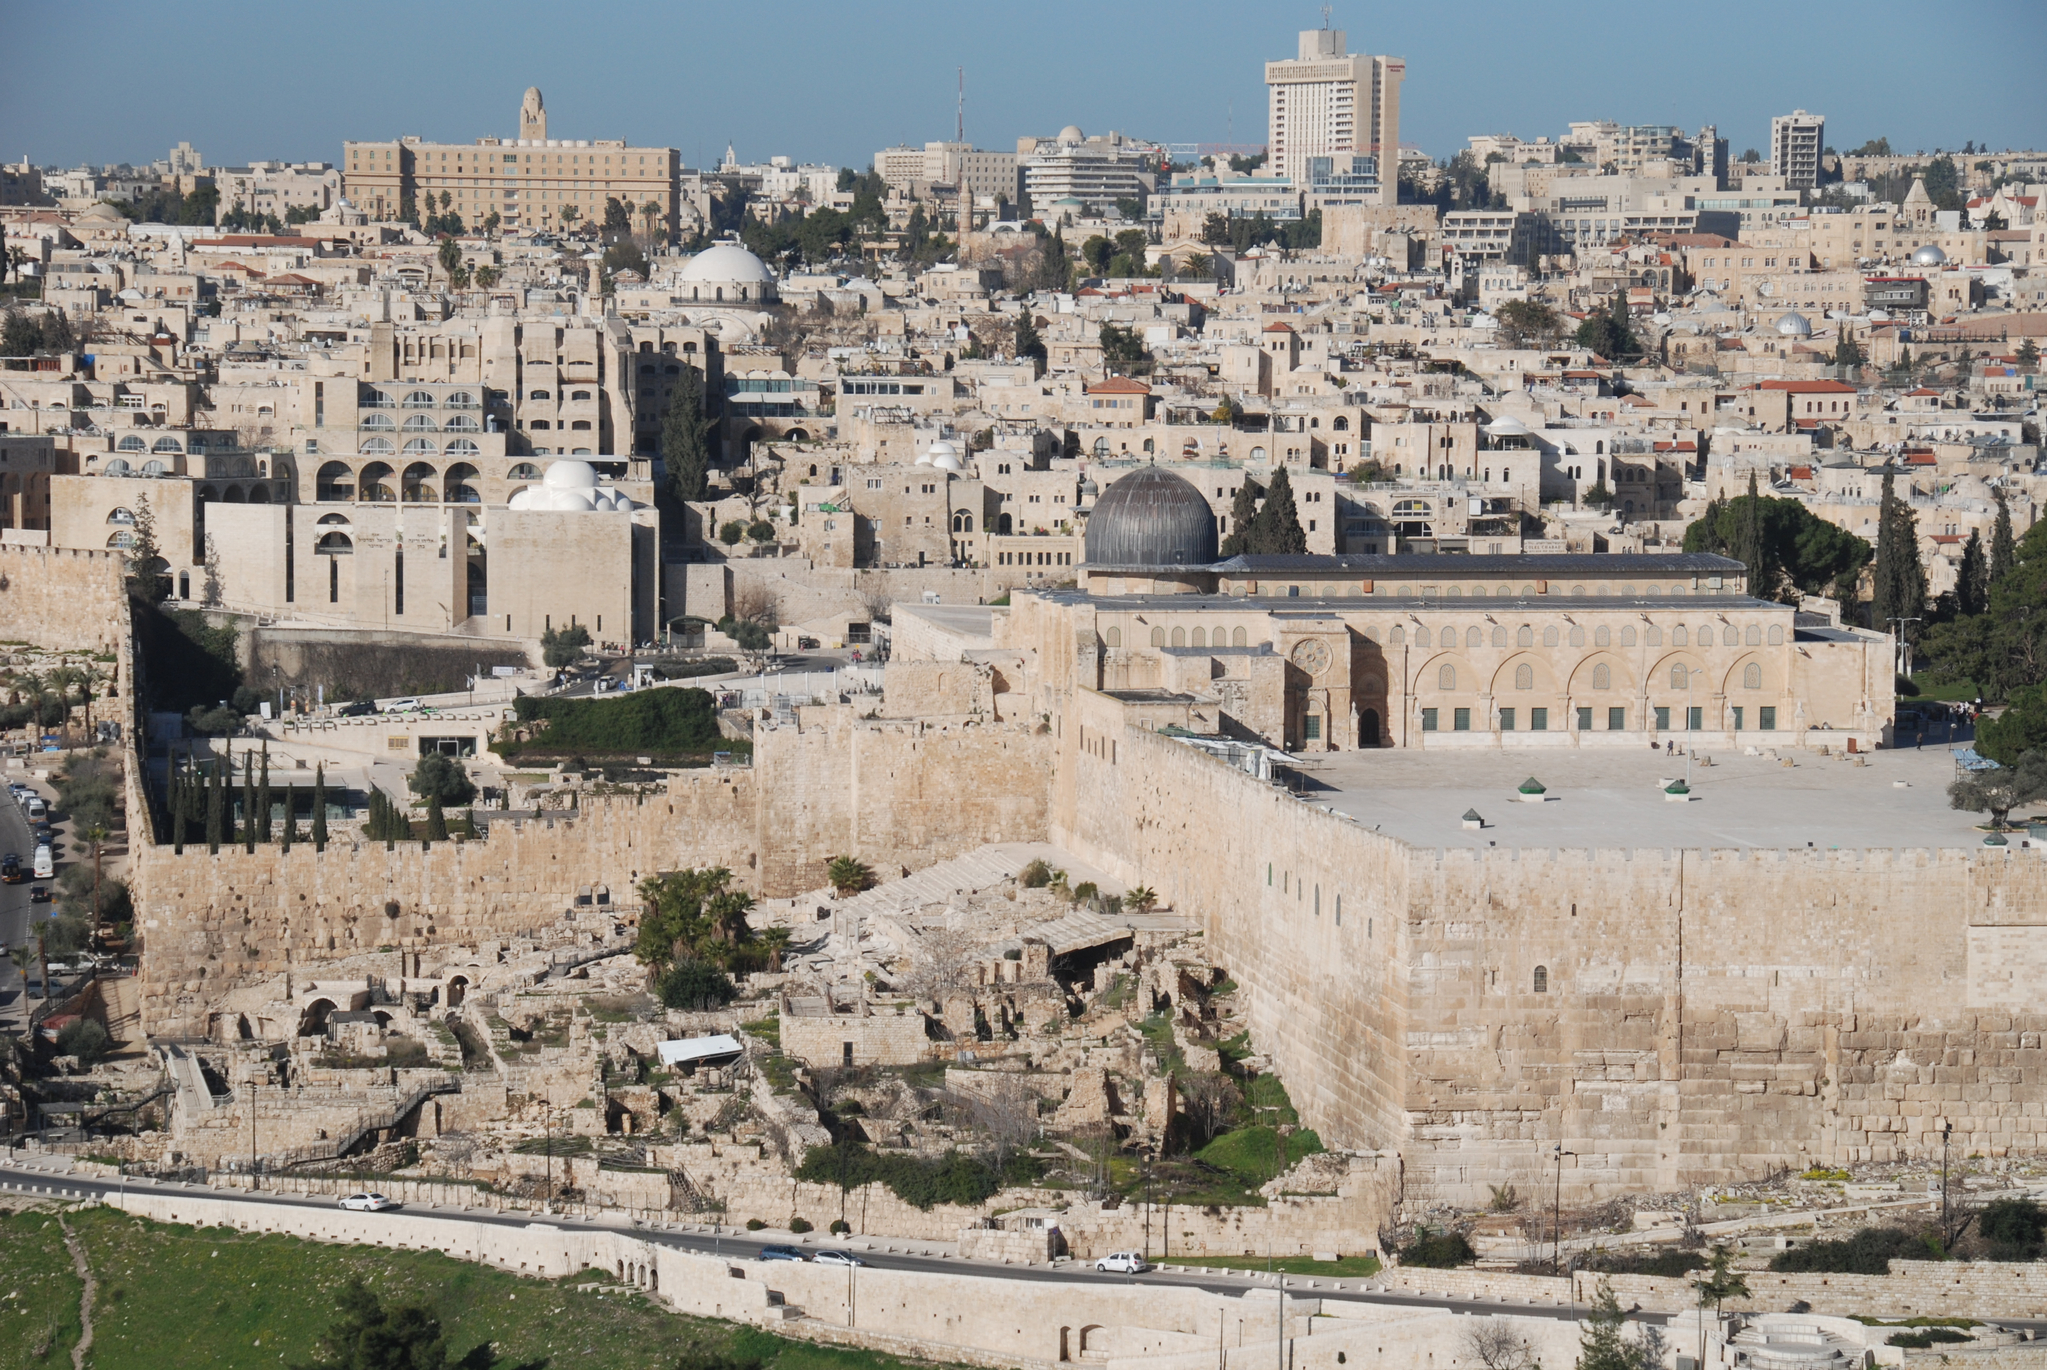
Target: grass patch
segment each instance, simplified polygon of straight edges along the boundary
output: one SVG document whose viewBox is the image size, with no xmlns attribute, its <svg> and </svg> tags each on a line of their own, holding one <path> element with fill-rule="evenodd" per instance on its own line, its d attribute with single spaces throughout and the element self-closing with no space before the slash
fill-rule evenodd
<svg viewBox="0 0 2047 1370">
<path fill-rule="evenodd" d="M 589 1271 L 556 1282 L 525 1278 L 429 1252 L 324 1245 L 292 1238 L 150 1223 L 111 1210 L 93 1209 L 69 1219 L 84 1241 L 100 1287 L 91 1364 L 98 1370 L 204 1365 L 211 1370 L 270 1370 L 313 1357 L 316 1340 L 334 1317 L 333 1299 L 352 1277 L 361 1277 L 387 1303 L 421 1300 L 434 1306 L 443 1326 L 450 1364 L 545 1365 L 550 1370 L 669 1370 L 680 1361 L 712 1356 L 759 1361 L 766 1370 L 894 1370 L 905 1363 L 885 1356 L 789 1342 L 758 1330 L 670 1313 L 642 1294 L 621 1289 L 579 1294 L 574 1285 L 593 1281 Z M 76 1336 L 77 1283 L 60 1241 L 49 1251 L 37 1243 L 57 1230 L 53 1220 L 47 1230 L 8 1228 L 0 1246 L 0 1269 L 62 1272 L 73 1322 L 67 1337 L 47 1358 L 28 1360 L 16 1325 L 34 1317 L 11 1316 L 8 1336 L 0 1337 L 0 1367 L 57 1365 Z M 33 1241 L 14 1241 L 17 1229 Z"/>
<path fill-rule="evenodd" d="M 1272 1258 L 1270 1266 L 1264 1257 L 1222 1257 L 1203 1256 L 1190 1258 L 1160 1257 L 1176 1265 L 1184 1263 L 1196 1267 L 1263 1271 L 1269 1269 L 1293 1275 L 1333 1278 L 1368 1278 L 1379 1273 L 1382 1267 L 1377 1257 L 1342 1257 L 1335 1261 L 1324 1261 L 1302 1256 L 1280 1256 Z"/>
<path fill-rule="evenodd" d="M 1324 1150 L 1317 1133 L 1307 1129 L 1297 1130 L 1286 1137 L 1283 1159 L 1278 1134 L 1273 1127 L 1260 1125 L 1237 1129 L 1219 1136 L 1196 1154 L 1196 1159 L 1216 1168 L 1240 1176 L 1250 1189 L 1264 1184 L 1306 1156 Z"/>
<path fill-rule="evenodd" d="M 501 741 L 492 748 L 506 758 L 523 753 L 642 754 L 665 757 L 698 756 L 717 750 L 736 750 L 719 732 L 714 698 L 699 688 L 648 690 L 610 699 L 553 698 L 525 695 L 514 702 L 519 724 L 530 726 L 545 720 L 545 726 L 528 742 Z"/>
<path fill-rule="evenodd" d="M 767 1016 L 757 1020 L 740 1023 L 742 1030 L 779 1050 L 780 1046 L 779 1019 L 778 1012 L 772 1012 Z"/>
<path fill-rule="evenodd" d="M 1972 702 L 1979 697 L 1979 687 L 1971 679 L 1936 683 L 1923 677 L 1914 677 L 1911 681 L 1913 694 L 1900 694 L 1900 702 L 1908 704 L 1931 702 Z"/>
<path fill-rule="evenodd" d="M 55 1215 L 49 1212 L 28 1211 L 0 1216 L 0 1370 L 61 1366 L 81 1333 L 78 1313 L 83 1284 L 76 1276 Z M 102 1307 L 107 1294 L 102 1286 Z"/>
</svg>

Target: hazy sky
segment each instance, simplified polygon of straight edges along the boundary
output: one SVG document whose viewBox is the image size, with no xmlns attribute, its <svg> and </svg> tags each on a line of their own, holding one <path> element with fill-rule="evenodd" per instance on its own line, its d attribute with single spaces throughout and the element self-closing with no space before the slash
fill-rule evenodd
<svg viewBox="0 0 2047 1370">
<path fill-rule="evenodd" d="M 1010 147 L 1018 134 L 1049 134 L 1069 123 L 1172 142 L 1265 141 L 1263 60 L 1293 56 L 1296 30 L 1322 24 L 1319 5 L 1236 0 L 1037 0 L 1024 4 L 819 0 L 583 4 L 364 0 L 338 5 L 189 1 L 18 0 L 8 6 L 6 78 L 0 81 L 0 157 L 48 165 L 153 160 L 186 139 L 214 165 L 268 158 L 339 161 L 342 141 L 412 134 L 453 141 L 516 133 L 517 102 L 528 84 L 542 87 L 556 138 L 615 138 L 679 148 L 688 162 L 714 161 L 729 140 L 748 162 L 775 154 L 864 167 L 882 146 L 951 136 L 957 66 L 967 68 L 967 135 L 984 147 Z M 1560 134 L 1572 118 L 1719 126 L 1734 150 L 1767 146 L 1769 116 L 1799 107 L 1826 115 L 1828 143 L 1845 149 L 1881 134 L 1901 149 L 2047 145 L 2047 0 L 1727 0 L 1705 7 L 1588 0 L 1562 7 L 1509 3 L 1333 5 L 1352 50 L 1406 57 L 1402 140 L 1445 158 L 1474 133 Z"/>
</svg>

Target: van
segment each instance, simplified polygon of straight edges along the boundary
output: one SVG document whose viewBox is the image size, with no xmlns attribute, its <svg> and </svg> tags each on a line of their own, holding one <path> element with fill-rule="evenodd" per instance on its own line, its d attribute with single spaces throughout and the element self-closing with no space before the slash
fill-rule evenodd
<svg viewBox="0 0 2047 1370">
<path fill-rule="evenodd" d="M 33 877 L 38 880 L 46 880 L 54 877 L 54 863 L 51 849 L 48 844 L 37 846 L 33 859 Z"/>
<path fill-rule="evenodd" d="M 48 815 L 48 806 L 46 801 L 38 795 L 31 795 L 26 799 L 26 815 L 33 824 L 45 821 Z"/>
</svg>

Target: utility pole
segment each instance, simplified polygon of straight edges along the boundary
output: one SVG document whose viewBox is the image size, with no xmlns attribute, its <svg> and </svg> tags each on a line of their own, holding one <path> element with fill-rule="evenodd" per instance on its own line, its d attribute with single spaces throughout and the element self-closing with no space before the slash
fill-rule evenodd
<svg viewBox="0 0 2047 1370">
<path fill-rule="evenodd" d="M 1942 1238 L 1944 1242 L 1950 1241 L 1948 1171 L 1949 1149 L 1953 1128 L 1952 1120 L 1945 1120 L 1943 1125 L 1942 1138 L 1941 1191 L 1942 1215 Z"/>
<path fill-rule="evenodd" d="M 1577 1154 L 1565 1150 L 1559 1141 L 1554 1148 L 1554 1155 L 1556 1170 L 1556 1185 L 1553 1200 L 1553 1225 L 1554 1247 L 1553 1267 L 1560 1275 L 1562 1271 L 1561 1250 L 1560 1202 L 1562 1158 Z"/>
<path fill-rule="evenodd" d="M 1896 639 L 1895 670 L 1897 675 L 1909 678 L 1910 651 L 1903 625 L 1918 623 L 1923 620 L 1917 617 L 1895 617 L 1888 620 L 1894 627 L 1894 634 Z"/>
<path fill-rule="evenodd" d="M 252 1190 L 256 1187 L 257 1161 L 257 1136 L 256 1113 L 257 1082 L 252 1076 L 248 1082 L 247 1086 L 251 1128 L 251 1158 L 250 1173 Z"/>
</svg>

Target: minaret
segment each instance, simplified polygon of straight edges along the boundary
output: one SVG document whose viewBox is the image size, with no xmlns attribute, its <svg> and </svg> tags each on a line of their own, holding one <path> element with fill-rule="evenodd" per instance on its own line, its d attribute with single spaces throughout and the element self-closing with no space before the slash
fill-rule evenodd
<svg viewBox="0 0 2047 1370">
<path fill-rule="evenodd" d="M 524 94 L 521 107 L 519 137 L 521 141 L 545 142 L 547 137 L 547 122 L 541 90 L 537 87 L 529 87 Z"/>
<path fill-rule="evenodd" d="M 956 117 L 956 143 L 955 154 L 957 158 L 958 240 L 960 249 L 963 250 L 966 238 L 973 230 L 973 194 L 969 180 L 967 154 L 968 150 L 964 135 L 964 66 L 957 68 L 958 86 Z M 955 251 L 956 261 L 961 259 L 961 251 Z"/>
</svg>

